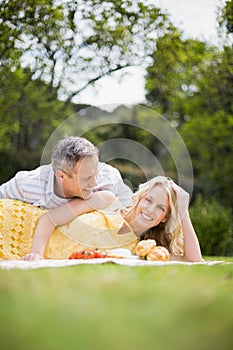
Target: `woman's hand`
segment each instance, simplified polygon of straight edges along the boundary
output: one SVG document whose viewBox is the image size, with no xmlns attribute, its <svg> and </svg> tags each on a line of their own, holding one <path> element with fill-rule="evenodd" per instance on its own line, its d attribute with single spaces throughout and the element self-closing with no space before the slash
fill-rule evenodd
<svg viewBox="0 0 233 350">
<path fill-rule="evenodd" d="M 35 261 L 42 260 L 45 258 L 39 254 L 35 253 L 28 253 L 30 254 L 26 254 L 23 258 L 22 256 L 22 260 L 27 261 Z"/>
<path fill-rule="evenodd" d="M 178 186 L 175 182 L 171 181 L 171 185 L 176 194 L 177 198 L 177 207 L 179 215 L 181 219 L 188 213 L 189 204 L 189 200 L 190 198 L 189 193 L 185 191 L 182 187 Z"/>
</svg>

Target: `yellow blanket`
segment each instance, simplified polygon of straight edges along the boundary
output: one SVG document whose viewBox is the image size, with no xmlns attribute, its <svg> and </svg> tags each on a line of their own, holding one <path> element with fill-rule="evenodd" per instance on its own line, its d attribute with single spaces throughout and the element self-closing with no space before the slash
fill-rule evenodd
<svg viewBox="0 0 233 350">
<path fill-rule="evenodd" d="M 118 235 L 119 228 L 125 223 L 120 213 L 102 212 L 96 211 L 90 213 L 81 215 L 68 224 L 58 227 L 54 232 L 46 248 L 44 257 L 48 259 L 67 259 L 72 252 L 84 248 L 89 248 L 103 250 L 107 252 L 112 249 L 121 247 L 133 250 L 139 240 L 131 230 L 128 234 Z M 30 252 L 35 228 L 39 218 L 46 211 L 29 204 L 16 200 L 0 199 L 0 259 L 12 260 L 19 259 Z"/>
</svg>

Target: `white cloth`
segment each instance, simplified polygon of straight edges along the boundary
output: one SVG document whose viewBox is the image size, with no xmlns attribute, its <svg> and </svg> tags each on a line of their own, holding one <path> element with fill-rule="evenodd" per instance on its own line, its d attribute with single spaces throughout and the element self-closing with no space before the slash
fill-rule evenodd
<svg viewBox="0 0 233 350">
<path fill-rule="evenodd" d="M 124 183 L 121 175 L 118 169 L 115 168 L 105 163 L 103 163 L 99 162 L 97 181 L 97 189 L 100 185 L 102 189 L 108 189 L 114 193 L 120 202 L 122 207 L 125 206 L 130 205 L 133 193 L 131 189 L 125 184 Z"/>
<path fill-rule="evenodd" d="M 62 267 L 78 265 L 85 264 L 93 265 L 94 264 L 103 264 L 110 263 L 129 266 L 164 266 L 185 265 L 189 266 L 198 265 L 205 265 L 212 266 L 218 264 L 218 265 L 233 264 L 233 263 L 229 262 L 221 261 L 207 261 L 198 263 L 171 261 L 164 262 L 160 261 L 150 261 L 137 259 L 133 257 L 134 258 L 126 258 L 122 259 L 118 258 L 114 258 L 84 259 L 59 260 L 45 260 L 33 261 L 11 260 L 0 260 L 0 269 L 8 269 L 6 270 L 14 269 L 18 269 L 22 270 L 29 269 L 45 268 L 52 267 Z"/>
<path fill-rule="evenodd" d="M 38 207 L 52 209 L 67 202 L 68 200 L 57 196 L 54 192 L 54 172 L 50 163 L 49 165 L 43 165 L 31 171 L 20 171 L 10 180 L 0 186 L 0 199 L 15 199 L 30 203 Z M 97 180 L 97 185 L 102 188 L 111 190 L 118 198 L 122 206 L 130 204 L 132 193 L 131 189 L 125 185 L 119 171 L 111 166 L 100 162 L 99 165 Z"/>
</svg>

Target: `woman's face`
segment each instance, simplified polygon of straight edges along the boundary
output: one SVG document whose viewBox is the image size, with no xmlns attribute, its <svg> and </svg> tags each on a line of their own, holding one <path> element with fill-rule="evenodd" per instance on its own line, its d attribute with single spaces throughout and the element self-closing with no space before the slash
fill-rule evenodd
<svg viewBox="0 0 233 350">
<path fill-rule="evenodd" d="M 165 189 L 161 185 L 157 185 L 151 189 L 148 193 L 141 198 L 136 209 L 136 213 L 133 221 L 136 223 L 141 232 L 147 230 L 152 227 L 157 226 L 158 224 L 167 220 L 169 209 L 169 202 L 168 195 Z"/>
</svg>

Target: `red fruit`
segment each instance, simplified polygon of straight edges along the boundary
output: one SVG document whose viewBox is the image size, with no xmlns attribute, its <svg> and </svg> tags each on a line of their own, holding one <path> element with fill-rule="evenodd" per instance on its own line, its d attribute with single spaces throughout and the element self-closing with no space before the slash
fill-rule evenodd
<svg viewBox="0 0 233 350">
<path fill-rule="evenodd" d="M 96 258 L 100 258 L 100 252 L 99 251 L 95 249 L 94 251 L 95 257 Z"/>
<path fill-rule="evenodd" d="M 76 252 L 73 252 L 69 257 L 69 259 L 76 259 Z"/>
<path fill-rule="evenodd" d="M 91 250 L 87 251 L 88 260 L 89 259 L 91 259 L 96 258 L 96 254 L 94 250 Z"/>
<path fill-rule="evenodd" d="M 107 254 L 104 252 L 100 252 L 95 249 L 88 249 L 84 250 L 80 250 L 72 253 L 69 257 L 69 259 L 85 259 L 102 258 L 106 258 Z"/>
<path fill-rule="evenodd" d="M 104 252 L 101 252 L 101 258 L 106 258 L 107 256 L 108 255 Z"/>
</svg>

